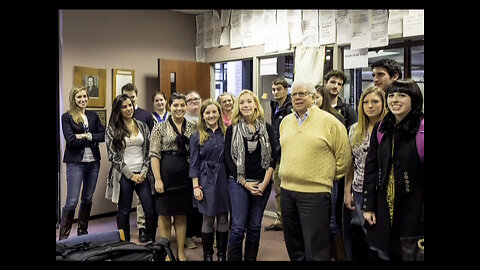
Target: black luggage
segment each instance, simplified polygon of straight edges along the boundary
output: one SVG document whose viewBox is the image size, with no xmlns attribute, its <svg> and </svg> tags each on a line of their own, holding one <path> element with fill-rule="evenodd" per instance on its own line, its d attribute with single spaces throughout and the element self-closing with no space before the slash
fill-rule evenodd
<svg viewBox="0 0 480 270">
<path fill-rule="evenodd" d="M 172 262 L 176 260 L 170 247 L 170 242 L 165 238 L 161 238 L 155 242 L 149 243 L 145 245 L 138 245 L 132 242 L 125 242 L 121 241 L 97 244 L 98 243 L 85 242 L 73 245 L 67 244 L 61 244 L 57 243 L 56 252 L 56 260 L 59 261 L 165 261 L 167 254 Z"/>
</svg>

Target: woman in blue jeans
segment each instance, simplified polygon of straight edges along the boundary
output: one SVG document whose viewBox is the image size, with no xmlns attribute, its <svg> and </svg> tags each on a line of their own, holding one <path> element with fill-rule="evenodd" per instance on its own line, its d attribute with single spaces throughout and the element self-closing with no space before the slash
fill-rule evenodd
<svg viewBox="0 0 480 270">
<path fill-rule="evenodd" d="M 244 261 L 256 261 L 259 246 L 262 217 L 271 191 L 271 179 L 276 163 L 275 155 L 272 151 L 275 147 L 274 132 L 273 127 L 264 120 L 264 112 L 257 97 L 249 90 L 243 90 L 238 97 L 238 107 L 234 108 L 232 125 L 226 130 L 225 145 L 225 157 L 229 174 L 229 194 L 231 206 L 231 224 L 230 237 L 228 243 L 228 261 L 242 261 L 242 243 L 246 235 Z"/>
<path fill-rule="evenodd" d="M 118 229 L 123 229 L 127 240 L 130 241 L 130 224 L 129 219 L 134 190 L 137 194 L 143 207 L 145 214 L 145 226 L 147 237 L 147 241 L 154 241 L 156 229 L 156 215 L 153 198 L 152 189 L 153 182 L 147 177 L 150 163 L 149 153 L 150 143 L 150 132 L 148 126 L 144 123 L 133 118 L 134 112 L 134 108 L 132 100 L 125 94 L 115 97 L 112 106 L 112 111 L 106 133 L 106 140 L 108 157 L 112 164 L 109 178 L 107 182 L 106 198 L 118 204 L 117 218 L 117 225 Z"/>
<path fill-rule="evenodd" d="M 93 196 L 96 186 L 100 165 L 100 153 L 98 144 L 105 141 L 105 130 L 97 114 L 91 111 L 86 111 L 89 96 L 86 88 L 82 86 L 73 88 L 70 92 L 69 99 L 70 107 L 68 111 L 62 115 L 62 128 L 66 143 L 63 161 L 66 165 L 67 187 L 67 197 L 65 206 L 63 208 L 59 236 L 59 240 L 68 238 L 74 217 L 75 212 L 79 199 L 81 187 L 83 182 L 82 199 L 79 211 L 78 220 L 77 235 L 87 234 L 88 222 L 91 209 Z"/>
</svg>

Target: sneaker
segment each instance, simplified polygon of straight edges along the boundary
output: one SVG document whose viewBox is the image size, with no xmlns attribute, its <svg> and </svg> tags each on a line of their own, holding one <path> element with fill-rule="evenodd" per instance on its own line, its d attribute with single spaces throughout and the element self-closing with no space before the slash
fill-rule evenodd
<svg viewBox="0 0 480 270">
<path fill-rule="evenodd" d="M 274 231 L 281 231 L 283 230 L 283 226 L 281 226 L 277 224 L 274 223 L 266 227 L 264 227 L 264 230 L 267 231 L 273 230 Z"/>
<path fill-rule="evenodd" d="M 193 249 L 197 247 L 193 240 L 193 238 L 189 237 L 185 239 L 185 247 L 191 249 Z"/>
</svg>

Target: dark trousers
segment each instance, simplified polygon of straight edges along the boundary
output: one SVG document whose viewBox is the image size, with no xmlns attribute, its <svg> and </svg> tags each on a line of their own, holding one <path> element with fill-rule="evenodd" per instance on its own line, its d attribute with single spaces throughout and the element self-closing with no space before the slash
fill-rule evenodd
<svg viewBox="0 0 480 270">
<path fill-rule="evenodd" d="M 118 204 L 117 219 L 117 227 L 120 229 L 124 229 L 127 239 L 129 239 L 130 228 L 129 219 L 131 207 L 132 206 L 133 194 L 134 190 L 136 192 L 141 202 L 145 214 L 145 218 L 151 220 L 156 220 L 156 214 L 153 197 L 151 190 L 149 181 L 147 180 L 139 184 L 127 179 L 123 174 L 120 180 L 120 191 Z M 153 233 L 154 228 L 145 228 Z M 150 225 L 155 227 L 155 223 Z"/>
<path fill-rule="evenodd" d="M 203 220 L 203 214 L 198 211 L 198 208 L 194 207 L 191 213 L 186 215 L 187 223 L 186 236 L 187 238 L 192 237 L 201 237 L 201 231 Z"/>
<path fill-rule="evenodd" d="M 331 201 L 331 194 L 327 192 L 319 193 L 309 193 L 290 191 L 282 188 L 281 193 L 281 207 L 286 248 L 291 261 L 331 261 L 330 242 L 330 227 Z"/>
</svg>

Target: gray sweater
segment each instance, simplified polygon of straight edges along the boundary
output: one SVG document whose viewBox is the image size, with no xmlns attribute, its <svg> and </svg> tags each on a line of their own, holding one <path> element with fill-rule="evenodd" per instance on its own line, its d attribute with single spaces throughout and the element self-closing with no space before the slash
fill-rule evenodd
<svg viewBox="0 0 480 270">
<path fill-rule="evenodd" d="M 118 203 L 120 190 L 120 181 L 122 174 L 129 180 L 133 175 L 133 173 L 124 162 L 124 150 L 118 152 L 113 143 L 114 131 L 112 127 L 107 126 L 105 139 L 107 150 L 108 158 L 112 165 L 107 181 L 107 185 L 105 197 L 115 203 Z M 139 129 L 144 138 L 144 142 L 142 146 L 142 153 L 144 160 L 142 168 L 140 173 L 147 175 L 147 179 L 144 181 L 149 181 L 152 186 L 151 175 L 149 172 L 150 162 L 149 152 L 150 144 L 150 132 L 148 126 L 144 122 L 134 119 L 138 125 Z M 151 186 L 153 192 L 154 187 Z"/>
</svg>

